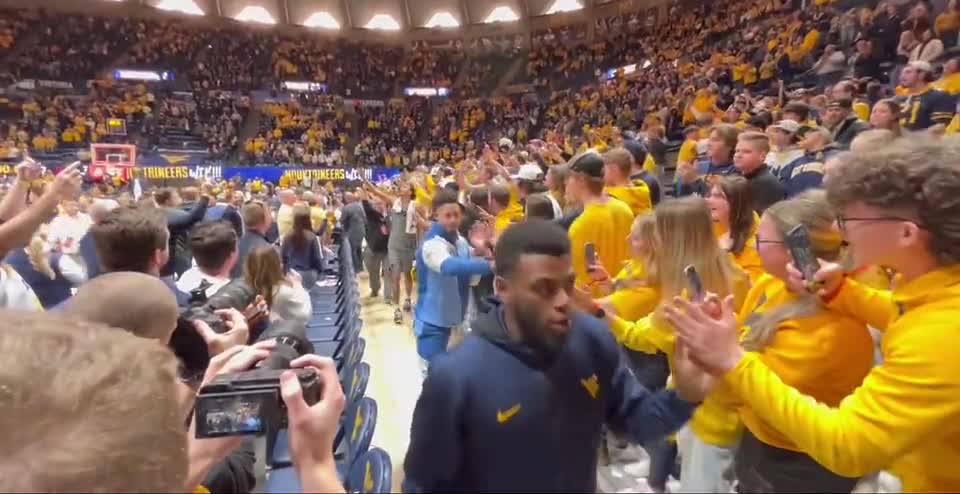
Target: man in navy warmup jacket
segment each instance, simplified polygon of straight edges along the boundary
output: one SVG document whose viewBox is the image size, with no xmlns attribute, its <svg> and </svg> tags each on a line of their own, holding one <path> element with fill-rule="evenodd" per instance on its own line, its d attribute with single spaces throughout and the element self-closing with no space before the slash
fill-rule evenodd
<svg viewBox="0 0 960 494">
<path fill-rule="evenodd" d="M 669 435 L 686 422 L 707 391 L 695 375 L 678 370 L 674 378 L 683 400 L 673 391 L 648 392 L 627 369 L 613 335 L 599 319 L 570 307 L 574 276 L 570 258 L 570 244 L 565 231 L 553 222 L 533 221 L 508 227 L 496 246 L 495 265 L 498 300 L 492 300 L 492 309 L 472 323 L 473 332 L 454 350 L 434 359 L 415 410 L 409 447 L 405 462 L 405 492 L 596 492 L 597 458 L 604 424 L 642 443 Z"/>
</svg>

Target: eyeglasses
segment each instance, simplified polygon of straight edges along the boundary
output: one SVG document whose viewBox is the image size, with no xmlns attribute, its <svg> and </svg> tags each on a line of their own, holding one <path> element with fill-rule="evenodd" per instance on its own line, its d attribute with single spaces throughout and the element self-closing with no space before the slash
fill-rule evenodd
<svg viewBox="0 0 960 494">
<path fill-rule="evenodd" d="M 756 248 L 758 248 L 759 250 L 760 245 L 765 244 L 776 244 L 783 245 L 784 243 L 783 241 L 769 240 L 761 239 L 758 237 L 755 238 Z"/>
<path fill-rule="evenodd" d="M 912 223 L 921 228 L 917 221 L 912 219 L 901 217 L 892 216 L 884 217 L 848 217 L 838 216 L 836 221 L 841 232 L 847 232 L 847 223 L 852 222 L 907 222 Z"/>
</svg>

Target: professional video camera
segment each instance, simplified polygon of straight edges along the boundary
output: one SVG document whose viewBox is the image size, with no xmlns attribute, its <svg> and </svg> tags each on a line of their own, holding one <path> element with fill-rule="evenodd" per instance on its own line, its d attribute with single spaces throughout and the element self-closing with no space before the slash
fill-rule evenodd
<svg viewBox="0 0 960 494">
<path fill-rule="evenodd" d="M 194 321 L 203 321 L 216 332 L 222 333 L 228 330 L 215 311 L 223 309 L 233 308 L 242 312 L 256 300 L 256 293 L 241 279 L 229 282 L 208 298 L 205 291 L 212 285 L 205 281 L 196 289 L 190 292 L 190 307 L 181 313 L 169 346 L 183 363 L 185 378 L 201 377 L 209 362 L 209 357 L 205 343 L 194 327 Z M 256 338 L 255 328 L 251 328 L 251 338 Z"/>
<path fill-rule="evenodd" d="M 306 329 L 303 324 L 289 321 L 278 321 L 262 334 L 259 341 L 274 340 L 276 344 L 269 357 L 262 361 L 256 369 L 221 375 L 200 389 L 196 403 L 196 437 L 201 438 L 243 435 L 255 435 L 286 427 L 286 408 L 280 394 L 279 376 L 290 367 L 290 362 L 302 355 L 313 352 L 313 346 L 306 336 Z M 321 391 L 321 380 L 314 369 L 296 369 L 296 373 L 299 378 L 305 401 L 311 405 L 318 401 Z"/>
</svg>

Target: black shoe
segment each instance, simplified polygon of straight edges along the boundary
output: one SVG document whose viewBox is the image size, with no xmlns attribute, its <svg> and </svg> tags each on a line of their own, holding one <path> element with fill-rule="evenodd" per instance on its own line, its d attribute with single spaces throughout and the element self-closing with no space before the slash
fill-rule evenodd
<svg viewBox="0 0 960 494">
<path fill-rule="evenodd" d="M 411 310 L 411 302 L 409 298 L 405 300 L 402 307 L 405 312 L 410 312 Z"/>
<path fill-rule="evenodd" d="M 371 298 L 375 298 L 378 297 L 379 293 L 377 290 L 372 290 L 370 296 Z"/>
<path fill-rule="evenodd" d="M 403 314 L 399 308 L 395 310 L 394 315 L 394 323 L 399 325 L 403 323 Z"/>
</svg>

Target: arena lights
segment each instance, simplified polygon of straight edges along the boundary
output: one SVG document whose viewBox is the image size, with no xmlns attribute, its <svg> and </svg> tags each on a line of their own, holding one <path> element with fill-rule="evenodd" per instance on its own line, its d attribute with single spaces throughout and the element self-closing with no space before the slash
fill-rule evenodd
<svg viewBox="0 0 960 494">
<path fill-rule="evenodd" d="M 550 15 L 559 13 L 575 11 L 583 9 L 583 5 L 577 0 L 555 0 L 549 9 L 545 13 L 545 15 Z"/>
<path fill-rule="evenodd" d="M 484 21 L 486 23 L 507 22 L 511 22 L 519 20 L 519 16 L 510 7 L 501 5 L 493 9 Z"/>
<path fill-rule="evenodd" d="M 427 22 L 424 27 L 431 28 L 455 28 L 460 26 L 460 22 L 448 11 L 441 11 L 435 13 Z"/>
<path fill-rule="evenodd" d="M 436 97 L 444 97 L 450 94 L 449 88 L 425 88 L 409 87 L 404 89 L 404 94 L 407 96 Z"/>
<path fill-rule="evenodd" d="M 401 27 L 397 21 L 390 15 L 381 13 L 373 16 L 370 20 L 364 27 L 367 29 L 393 31 L 397 31 L 401 29 Z"/>
<path fill-rule="evenodd" d="M 302 24 L 307 27 L 337 30 L 341 27 L 340 23 L 327 11 L 321 11 L 311 14 Z"/>
<path fill-rule="evenodd" d="M 156 8 L 161 10 L 184 13 L 190 15 L 205 15 L 205 12 L 192 0 L 162 0 L 155 5 Z"/>
<path fill-rule="evenodd" d="M 115 80 L 131 80 L 157 82 L 174 80 L 174 73 L 167 71 L 160 72 L 143 70 L 117 69 L 113 74 Z"/>
<path fill-rule="evenodd" d="M 276 24 L 276 21 L 270 13 L 262 6 L 246 6 L 235 16 L 235 20 L 246 22 L 252 22 L 264 24 Z"/>
</svg>

